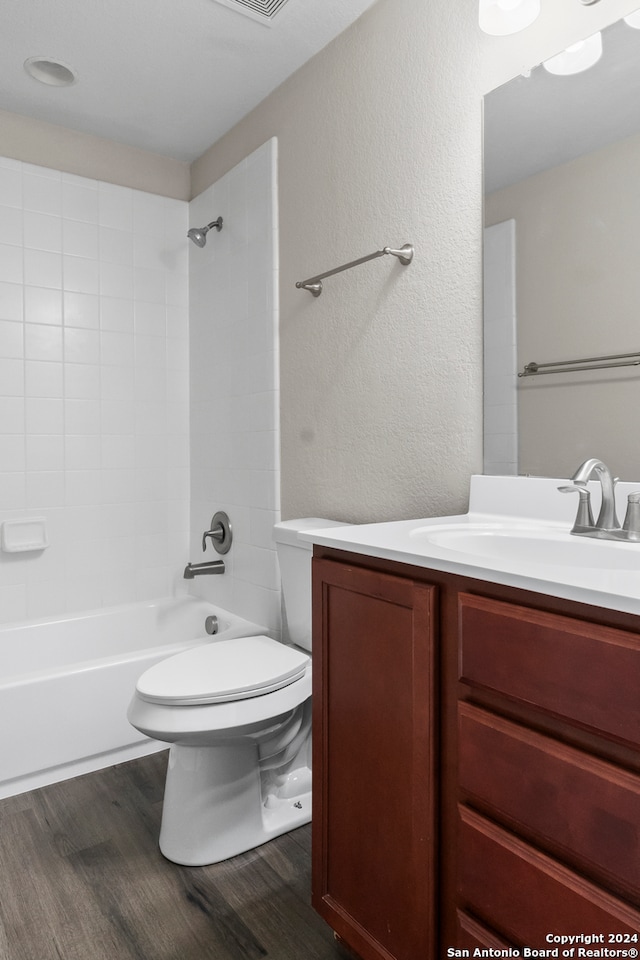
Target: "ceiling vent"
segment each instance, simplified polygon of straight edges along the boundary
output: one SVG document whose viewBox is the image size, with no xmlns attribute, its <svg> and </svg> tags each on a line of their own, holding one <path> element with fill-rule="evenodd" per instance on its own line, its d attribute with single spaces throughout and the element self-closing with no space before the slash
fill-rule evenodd
<svg viewBox="0 0 640 960">
<path fill-rule="evenodd" d="M 287 0 L 216 0 L 216 2 L 245 15 L 264 24 L 269 25 L 278 13 L 286 4 Z"/>
</svg>

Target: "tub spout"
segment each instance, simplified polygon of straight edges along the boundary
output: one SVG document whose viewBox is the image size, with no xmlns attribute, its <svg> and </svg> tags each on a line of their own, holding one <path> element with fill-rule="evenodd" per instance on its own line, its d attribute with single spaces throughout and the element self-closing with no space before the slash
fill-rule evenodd
<svg viewBox="0 0 640 960">
<path fill-rule="evenodd" d="M 186 579 L 192 579 L 197 576 L 205 575 L 222 574 L 225 572 L 225 564 L 223 560 L 210 561 L 199 563 L 188 563 L 185 568 L 183 576 Z"/>
</svg>

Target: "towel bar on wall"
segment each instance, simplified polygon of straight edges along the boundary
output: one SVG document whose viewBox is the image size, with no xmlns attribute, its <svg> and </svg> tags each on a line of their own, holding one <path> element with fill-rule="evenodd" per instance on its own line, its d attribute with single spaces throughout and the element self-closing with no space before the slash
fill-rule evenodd
<svg viewBox="0 0 640 960">
<path fill-rule="evenodd" d="M 305 289 L 312 293 L 314 297 L 320 296 L 322 289 L 322 280 L 356 266 L 385 255 L 391 255 L 397 257 L 401 264 L 406 265 L 410 264 L 413 258 L 414 252 L 414 247 L 410 244 L 406 243 L 399 249 L 386 247 L 371 254 L 360 258 L 305 280 L 296 282 L 295 286 L 299 289 Z"/>
<path fill-rule="evenodd" d="M 525 377 L 559 373 L 584 371 L 617 367 L 633 366 L 640 365 L 640 352 L 633 353 L 594 357 L 563 361 L 543 363 L 531 362 L 525 365 L 524 370 L 518 373 L 518 377 Z"/>
</svg>

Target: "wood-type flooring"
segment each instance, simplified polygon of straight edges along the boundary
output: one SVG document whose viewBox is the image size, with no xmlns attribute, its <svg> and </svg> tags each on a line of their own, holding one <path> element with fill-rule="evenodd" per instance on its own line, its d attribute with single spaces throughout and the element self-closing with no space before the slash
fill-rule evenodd
<svg viewBox="0 0 640 960">
<path fill-rule="evenodd" d="M 0 801 L 0 960 L 281 960 L 344 960 L 348 955 L 334 940 L 333 933 L 310 907 L 310 827 L 304 827 L 221 864 L 195 868 L 178 866 L 164 859 L 157 846 L 167 755 L 163 752 Z"/>
</svg>

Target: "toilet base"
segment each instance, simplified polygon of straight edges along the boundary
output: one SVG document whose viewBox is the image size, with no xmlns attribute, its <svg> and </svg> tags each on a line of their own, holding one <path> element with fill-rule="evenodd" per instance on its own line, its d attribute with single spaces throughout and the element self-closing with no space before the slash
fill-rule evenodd
<svg viewBox="0 0 640 960">
<path fill-rule="evenodd" d="M 235 741 L 214 746 L 189 746 L 173 744 L 170 751 L 159 843 L 162 854 L 171 861 L 185 866 L 201 866 L 222 861 L 253 848 L 310 821 L 311 817 L 311 773 L 301 756 L 301 765 L 276 778 L 275 784 L 264 792 L 256 743 Z"/>
</svg>

